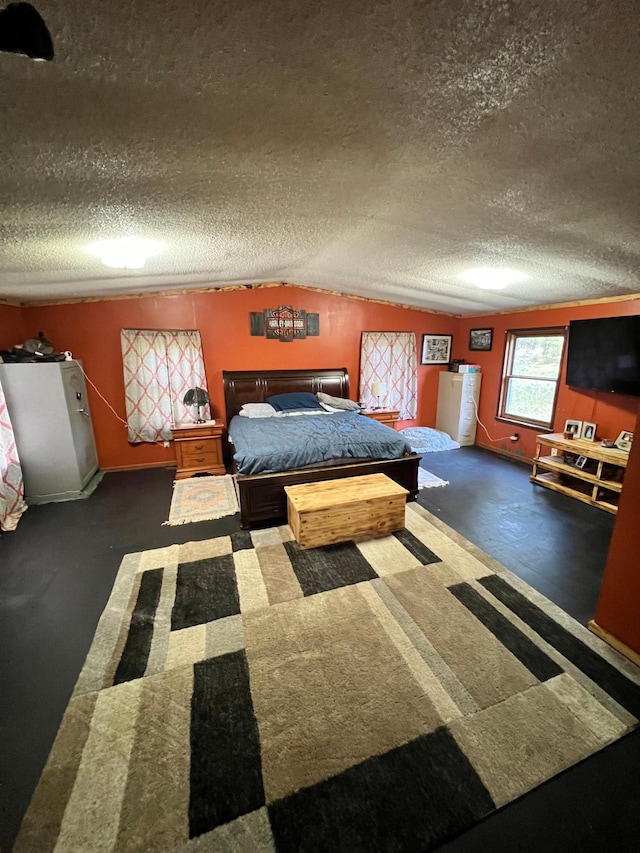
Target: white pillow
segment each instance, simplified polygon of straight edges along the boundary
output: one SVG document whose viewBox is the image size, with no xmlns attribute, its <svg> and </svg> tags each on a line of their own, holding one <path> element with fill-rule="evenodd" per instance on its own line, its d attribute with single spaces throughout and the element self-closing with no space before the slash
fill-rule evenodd
<svg viewBox="0 0 640 853">
<path fill-rule="evenodd" d="M 343 413 L 347 410 L 334 407 L 325 402 L 319 401 L 321 406 L 326 412 L 331 413 Z"/>
<path fill-rule="evenodd" d="M 341 398 L 332 396 L 322 392 L 317 392 L 316 396 L 321 405 L 326 404 L 340 410 L 345 410 L 358 411 L 360 407 L 357 403 L 347 398 Z"/>
<path fill-rule="evenodd" d="M 243 417 L 254 418 L 263 418 L 275 416 L 277 413 L 275 409 L 271 404 L 265 403 L 247 403 L 242 406 L 238 414 Z"/>
</svg>

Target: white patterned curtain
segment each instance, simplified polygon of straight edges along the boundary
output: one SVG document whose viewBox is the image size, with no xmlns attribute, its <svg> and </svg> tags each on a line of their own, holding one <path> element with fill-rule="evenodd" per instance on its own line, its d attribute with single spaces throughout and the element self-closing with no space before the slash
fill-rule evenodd
<svg viewBox="0 0 640 853">
<path fill-rule="evenodd" d="M 13 430 L 6 403 L 2 386 L 0 382 L 0 530 L 7 531 L 14 530 L 22 514 L 26 510 L 27 506 L 24 500 L 24 491 L 23 478 Z"/>
<path fill-rule="evenodd" d="M 166 441 L 172 439 L 171 424 L 189 418 L 190 412 L 182 401 L 187 390 L 196 386 L 207 389 L 200 335 L 197 330 L 189 331 L 138 330 L 122 329 L 121 335 L 128 434 L 128 440 L 133 443 Z"/>
<path fill-rule="evenodd" d="M 417 414 L 417 362 L 415 333 L 406 332 L 363 332 L 361 342 L 360 377 L 359 400 L 367 405 L 378 403 L 371 390 L 373 382 L 381 382 L 386 384 L 386 395 L 380 398 L 380 405 L 385 408 L 399 411 L 400 420 L 414 419 Z"/>
</svg>

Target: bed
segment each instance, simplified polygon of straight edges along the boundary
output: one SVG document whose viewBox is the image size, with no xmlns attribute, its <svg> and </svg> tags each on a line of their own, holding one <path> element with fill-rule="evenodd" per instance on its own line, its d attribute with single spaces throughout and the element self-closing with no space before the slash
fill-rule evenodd
<svg viewBox="0 0 640 853">
<path fill-rule="evenodd" d="M 403 453 L 401 457 L 390 459 L 331 459 L 310 466 L 272 473 L 240 474 L 234 465 L 234 479 L 240 510 L 242 528 L 247 529 L 265 523 L 285 519 L 288 512 L 284 486 L 382 472 L 409 491 L 408 500 L 414 500 L 418 491 L 418 467 L 420 456 L 415 453 Z M 223 379 L 227 425 L 238 413 L 245 403 L 263 402 L 272 395 L 294 392 L 322 392 L 335 397 L 349 398 L 349 376 L 346 368 L 331 369 L 259 371 L 223 371 Z"/>
</svg>

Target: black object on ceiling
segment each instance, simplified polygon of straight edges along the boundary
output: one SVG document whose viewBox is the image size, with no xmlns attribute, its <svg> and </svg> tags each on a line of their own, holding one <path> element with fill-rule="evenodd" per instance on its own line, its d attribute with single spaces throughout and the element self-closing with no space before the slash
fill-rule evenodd
<svg viewBox="0 0 640 853">
<path fill-rule="evenodd" d="M 21 2 L 8 4 L 4 9 L 0 9 L 0 51 L 16 53 L 25 55 L 35 60 L 52 60 L 54 56 L 53 43 L 45 22 L 35 8 L 28 3 Z"/>
</svg>

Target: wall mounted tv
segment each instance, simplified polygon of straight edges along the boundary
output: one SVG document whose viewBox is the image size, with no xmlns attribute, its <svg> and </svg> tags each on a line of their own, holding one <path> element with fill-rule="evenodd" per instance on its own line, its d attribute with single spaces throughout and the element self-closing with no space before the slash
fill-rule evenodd
<svg viewBox="0 0 640 853">
<path fill-rule="evenodd" d="M 640 396 L 640 315 L 571 321 L 569 325 L 566 384 L 572 387 Z"/>
</svg>

